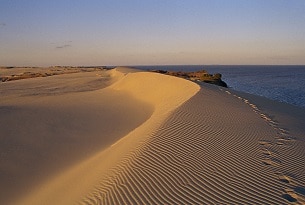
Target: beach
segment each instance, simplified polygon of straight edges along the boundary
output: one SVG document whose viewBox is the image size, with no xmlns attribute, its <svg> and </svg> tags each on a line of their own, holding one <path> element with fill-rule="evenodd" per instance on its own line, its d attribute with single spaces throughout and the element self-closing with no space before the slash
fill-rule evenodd
<svg viewBox="0 0 305 205">
<path fill-rule="evenodd" d="M 0 83 L 0 134 L 0 204 L 185 204 L 305 204 L 305 109 L 210 84 L 198 84 L 181 78 L 124 67 L 118 67 L 111 70 L 92 70 L 88 72 L 70 72 L 9 81 Z M 2 73 L 10 76 L 15 71 L 11 70 Z M 27 69 L 21 69 L 17 71 L 26 73 Z"/>
</svg>

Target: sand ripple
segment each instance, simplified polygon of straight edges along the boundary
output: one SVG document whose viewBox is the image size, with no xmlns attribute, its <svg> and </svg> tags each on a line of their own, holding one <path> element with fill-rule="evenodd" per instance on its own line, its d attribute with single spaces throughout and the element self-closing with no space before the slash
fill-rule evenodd
<svg viewBox="0 0 305 205">
<path fill-rule="evenodd" d="M 299 186 L 304 186 L 303 169 L 303 163 L 298 149 L 292 144 L 284 149 L 273 143 L 273 136 L 277 136 L 277 130 L 264 121 L 270 122 L 265 115 L 257 115 L 247 108 L 247 103 L 239 102 L 212 89 L 204 88 L 170 116 L 165 123 L 152 133 L 145 143 L 138 147 L 136 152 L 131 153 L 125 157 L 125 162 L 114 168 L 113 172 L 117 173 L 102 183 L 93 192 L 83 199 L 83 204 L 215 204 L 286 204 L 290 202 L 299 203 L 304 203 L 304 197 L 292 190 L 297 186 L 292 184 L 292 180 Z M 262 148 L 272 157 L 266 158 L 266 155 L 261 153 Z M 286 165 L 287 159 L 295 161 Z"/>
</svg>

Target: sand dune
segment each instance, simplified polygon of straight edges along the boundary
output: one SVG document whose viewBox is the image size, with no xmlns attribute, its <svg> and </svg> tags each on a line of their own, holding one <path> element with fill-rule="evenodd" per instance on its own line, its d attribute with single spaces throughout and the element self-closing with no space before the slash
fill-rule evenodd
<svg viewBox="0 0 305 205">
<path fill-rule="evenodd" d="M 199 86 L 188 81 L 158 74 L 148 73 L 129 73 L 125 76 L 126 69 L 120 68 L 121 72 L 114 71 L 116 76 L 118 75 L 122 78 L 112 86 L 103 89 L 103 92 L 117 93 L 118 92 L 124 94 L 123 99 L 117 99 L 112 96 L 106 95 L 102 93 L 94 93 L 97 95 L 99 94 L 111 100 L 113 104 L 119 102 L 131 104 L 125 96 L 128 95 L 133 98 L 135 103 L 140 102 L 145 105 L 148 104 L 153 107 L 153 112 L 151 116 L 145 123 L 138 127 L 127 135 L 119 140 L 110 147 L 100 153 L 94 155 L 81 163 L 75 163 L 76 165 L 57 177 L 49 179 L 50 181 L 35 190 L 32 195 L 30 193 L 29 199 L 23 199 L 19 202 L 13 202 L 19 204 L 71 204 L 74 200 L 86 195 L 97 182 L 100 177 L 105 177 L 109 175 L 102 173 L 108 173 L 112 167 L 122 160 L 124 156 L 136 147 L 137 144 L 141 144 L 148 136 L 162 121 L 168 114 L 199 90 Z M 121 115 L 128 120 L 134 121 L 133 118 L 139 118 L 132 108 L 128 115 Z M 101 127 L 105 126 L 113 130 L 120 129 L 122 125 L 113 121 L 113 125 L 104 125 L 100 124 Z M 141 110 L 146 107 L 133 104 Z M 100 103 L 103 99 L 91 99 Z M 78 101 L 76 104 L 83 108 L 88 106 L 80 105 Z M 101 115 L 107 114 L 107 110 L 104 110 Z M 105 133 L 97 132 L 97 135 L 102 135 Z M 97 122 L 104 122 L 101 120 L 96 119 Z M 113 113 L 113 110 L 109 110 L 108 113 Z M 125 124 L 129 124 L 129 128 L 131 123 L 125 122 Z M 88 100 L 88 96 L 84 99 Z"/>
<path fill-rule="evenodd" d="M 273 122 L 263 113 L 245 99 L 232 98 L 231 92 L 226 96 L 224 92 L 209 86 L 205 86 L 192 98 L 179 108 L 156 130 L 150 136 L 143 146 L 138 148 L 142 151 L 131 153 L 125 158 L 129 162 L 116 167 L 116 175 L 102 182 L 83 202 L 97 204 L 286 204 L 290 202 L 304 203 L 304 134 L 292 137 L 289 132 L 284 132 L 279 125 L 273 126 Z M 279 140 L 284 144 L 278 144 Z"/>
<path fill-rule="evenodd" d="M 93 92 L 93 95 L 82 94 L 90 103 L 78 102 L 74 105 L 85 110 L 93 103 L 96 110 L 103 99 L 96 96 L 103 96 L 113 100 L 108 105 L 118 100 L 112 93 L 119 93 L 127 104 L 139 103 L 132 107 L 125 117 L 130 121 L 142 113 L 141 125 L 131 126 L 129 122 L 122 122 L 128 125 L 129 133 L 121 134 L 120 138 L 77 161 L 72 162 L 59 173 L 42 181 L 26 195 L 17 198 L 12 204 L 285 204 L 289 203 L 300 204 L 305 203 L 305 148 L 304 109 L 278 103 L 261 98 L 209 85 L 198 85 L 186 80 L 154 73 L 134 72 L 125 68 L 118 68 L 113 74 L 118 79 L 111 86 Z M 114 131 L 121 125 L 115 124 L 110 125 Z M 102 137 L 101 132 L 93 128 L 94 133 Z M 101 114 L 93 119 L 102 121 Z M 135 113 L 136 109 L 142 109 L 146 111 Z M 70 97 L 70 102 L 74 102 L 77 98 Z M 91 112 L 87 117 L 95 115 Z"/>
</svg>

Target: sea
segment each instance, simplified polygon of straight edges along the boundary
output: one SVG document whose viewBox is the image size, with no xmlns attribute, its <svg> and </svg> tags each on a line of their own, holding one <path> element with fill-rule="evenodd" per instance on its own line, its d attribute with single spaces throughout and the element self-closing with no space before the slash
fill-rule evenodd
<svg viewBox="0 0 305 205">
<path fill-rule="evenodd" d="M 134 66 L 140 69 L 147 70 L 157 70 L 180 71 L 194 71 L 205 70 L 211 74 L 219 73 L 222 74 L 222 80 L 226 82 L 229 88 L 240 91 L 264 97 L 281 102 L 287 103 L 296 106 L 301 107 L 305 109 L 305 65 L 298 66 L 290 65 L 175 65 L 168 66 L 164 65 L 165 66 Z"/>
</svg>

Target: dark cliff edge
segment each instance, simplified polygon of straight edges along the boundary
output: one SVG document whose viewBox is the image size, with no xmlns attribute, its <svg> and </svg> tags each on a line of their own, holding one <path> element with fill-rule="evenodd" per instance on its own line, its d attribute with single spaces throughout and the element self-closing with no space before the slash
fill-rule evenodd
<svg viewBox="0 0 305 205">
<path fill-rule="evenodd" d="M 193 81 L 202 82 L 213 84 L 224 87 L 228 87 L 226 83 L 221 79 L 222 75 L 219 73 L 213 74 L 209 74 L 207 71 L 203 70 L 192 72 L 171 71 L 162 70 L 152 70 L 152 72 L 155 72 L 168 75 L 179 77 Z"/>
</svg>

